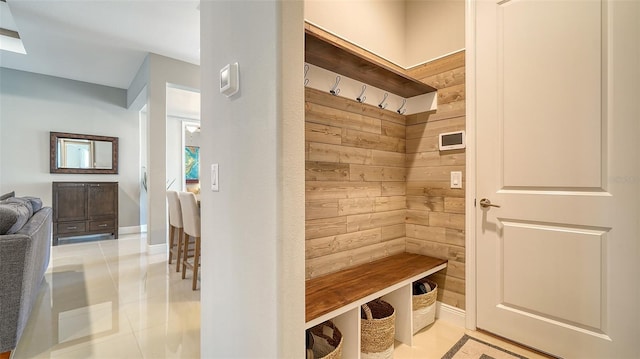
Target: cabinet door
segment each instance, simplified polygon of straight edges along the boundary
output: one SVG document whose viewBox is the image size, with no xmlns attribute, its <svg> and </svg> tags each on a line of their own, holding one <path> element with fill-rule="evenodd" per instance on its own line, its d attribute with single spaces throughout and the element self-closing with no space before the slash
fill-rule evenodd
<svg viewBox="0 0 640 359">
<path fill-rule="evenodd" d="M 89 209 L 88 218 L 90 219 L 103 218 L 107 217 L 112 218 L 116 216 L 117 212 L 117 204 L 118 188 L 116 183 L 95 183 L 89 184 L 88 191 L 88 211 Z"/>
<path fill-rule="evenodd" d="M 82 183 L 55 183 L 53 193 L 54 211 L 55 221 L 77 221 L 85 220 L 87 214 L 86 191 L 86 186 Z"/>
</svg>

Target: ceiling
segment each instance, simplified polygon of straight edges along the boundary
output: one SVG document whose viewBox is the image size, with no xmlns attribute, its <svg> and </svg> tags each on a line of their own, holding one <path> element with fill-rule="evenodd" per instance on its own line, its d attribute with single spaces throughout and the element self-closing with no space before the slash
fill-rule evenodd
<svg viewBox="0 0 640 359">
<path fill-rule="evenodd" d="M 136 74 L 146 55 L 150 52 L 199 65 L 200 20 L 197 0 L 7 0 L 8 6 L 27 53 L 26 55 L 0 50 L 0 67 L 21 70 L 126 89 Z"/>
</svg>

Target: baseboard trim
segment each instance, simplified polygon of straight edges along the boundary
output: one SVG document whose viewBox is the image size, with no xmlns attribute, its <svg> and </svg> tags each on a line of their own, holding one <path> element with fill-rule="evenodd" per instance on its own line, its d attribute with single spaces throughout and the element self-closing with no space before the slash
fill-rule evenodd
<svg viewBox="0 0 640 359">
<path fill-rule="evenodd" d="M 146 225 L 142 225 L 144 226 L 135 226 L 119 227 L 118 230 L 119 234 L 135 234 L 142 233 L 146 232 Z"/>
<path fill-rule="evenodd" d="M 466 313 L 464 310 L 436 301 L 436 318 L 447 322 L 464 328 L 466 325 Z"/>
<path fill-rule="evenodd" d="M 152 244 L 147 244 L 147 254 L 153 255 L 154 254 L 158 254 L 165 253 L 167 250 L 167 245 L 166 243 L 162 243 L 160 244 L 156 244 L 150 245 Z"/>
</svg>

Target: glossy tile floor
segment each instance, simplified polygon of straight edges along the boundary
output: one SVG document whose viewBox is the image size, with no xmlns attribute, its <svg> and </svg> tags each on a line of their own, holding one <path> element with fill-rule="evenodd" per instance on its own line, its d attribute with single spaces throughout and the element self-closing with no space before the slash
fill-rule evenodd
<svg viewBox="0 0 640 359">
<path fill-rule="evenodd" d="M 168 267 L 166 253 L 147 255 L 145 238 L 138 235 L 123 235 L 118 239 L 56 246 L 52 248 L 52 256 L 39 297 L 14 355 L 14 359 L 37 358 L 200 358 L 200 291 L 191 291 L 191 280 L 182 280 L 180 273 L 175 272 L 175 265 Z"/>
<path fill-rule="evenodd" d="M 174 265 L 168 267 L 166 253 L 146 254 L 146 237 L 138 235 L 124 235 L 119 239 L 61 245 L 52 248 L 52 257 L 38 298 L 13 359 L 40 358 L 74 358 L 127 359 L 196 358 L 200 358 L 200 291 L 191 291 L 191 280 L 182 280 Z M 541 356 L 476 332 L 469 331 L 442 321 L 437 322 L 415 335 L 413 348 L 397 342 L 394 355 L 396 359 L 422 358 L 441 358 L 465 333 L 533 359 Z"/>
</svg>

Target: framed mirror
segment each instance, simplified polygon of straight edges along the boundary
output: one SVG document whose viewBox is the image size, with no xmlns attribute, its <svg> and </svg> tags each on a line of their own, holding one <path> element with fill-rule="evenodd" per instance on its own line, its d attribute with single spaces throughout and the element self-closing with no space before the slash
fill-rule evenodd
<svg viewBox="0 0 640 359">
<path fill-rule="evenodd" d="M 50 132 L 50 173 L 91 174 L 118 174 L 118 138 L 114 137 L 80 134 L 54 132 Z"/>
</svg>

